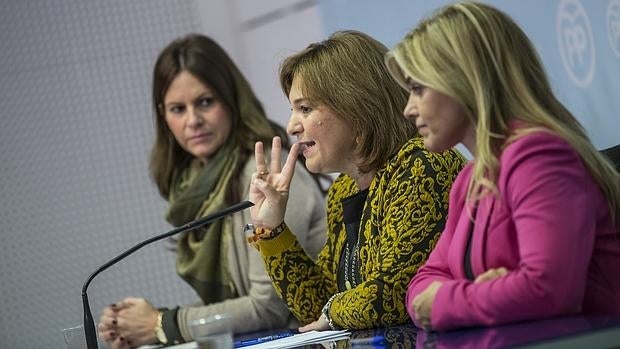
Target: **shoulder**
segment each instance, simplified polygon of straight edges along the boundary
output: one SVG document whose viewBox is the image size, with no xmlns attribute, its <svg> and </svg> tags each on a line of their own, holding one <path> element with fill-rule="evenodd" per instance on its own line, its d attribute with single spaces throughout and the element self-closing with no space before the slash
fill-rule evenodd
<svg viewBox="0 0 620 349">
<path fill-rule="evenodd" d="M 557 151 L 572 153 L 572 154 L 577 155 L 576 151 L 573 148 L 566 140 L 549 130 L 543 129 L 532 129 L 534 130 L 523 131 L 519 134 L 514 136 L 514 140 L 510 141 L 503 149 L 501 157 L 504 158 L 512 158 L 517 157 L 524 152 L 527 154 L 534 152 L 541 153 L 553 153 Z"/>
<path fill-rule="evenodd" d="M 339 202 L 343 199 L 351 195 L 355 194 L 358 190 L 357 185 L 353 178 L 345 174 L 340 174 L 334 181 L 329 188 L 328 193 L 328 201 L 336 200 Z"/>
<path fill-rule="evenodd" d="M 414 137 L 406 142 L 392 158 L 388 161 L 384 167 L 387 172 L 399 172 L 403 170 L 412 170 L 418 174 L 431 174 L 437 172 L 445 172 L 450 173 L 455 176 L 464 166 L 466 162 L 465 157 L 453 148 L 444 152 L 438 153 L 428 151 L 424 146 L 422 137 Z"/>
<path fill-rule="evenodd" d="M 528 165 L 529 169 L 546 167 L 550 165 L 575 166 L 582 167 L 582 163 L 579 155 L 573 147 L 563 138 L 549 130 L 540 129 L 538 130 L 530 130 L 518 135 L 504 147 L 500 157 L 501 168 L 506 169 L 516 166 Z"/>
<path fill-rule="evenodd" d="M 417 157 L 423 156 L 429 152 L 425 150 L 422 138 L 418 137 L 415 137 L 410 139 L 402 145 L 398 152 L 388 161 L 388 164 L 400 164 L 408 162 L 411 159 Z"/>
<path fill-rule="evenodd" d="M 566 140 L 550 131 L 544 130 L 534 130 L 520 135 L 504 147 L 500 157 L 499 186 L 508 188 L 516 186 L 531 186 L 537 183 L 546 183 L 550 181 L 566 183 L 567 187 L 571 183 L 582 183 L 590 178 L 589 174 L 579 154 Z"/>
</svg>

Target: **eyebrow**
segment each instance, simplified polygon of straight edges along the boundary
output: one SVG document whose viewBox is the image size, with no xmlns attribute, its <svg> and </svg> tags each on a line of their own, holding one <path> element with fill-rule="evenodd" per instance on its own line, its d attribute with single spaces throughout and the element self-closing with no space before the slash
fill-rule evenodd
<svg viewBox="0 0 620 349">
<path fill-rule="evenodd" d="M 166 107 L 174 105 L 183 104 L 182 102 L 178 102 L 170 101 L 172 102 L 164 103 L 163 106 Z"/>
<path fill-rule="evenodd" d="M 205 92 L 201 94 L 194 98 L 193 97 L 193 101 L 203 98 L 217 98 L 214 93 L 213 93 L 210 91 L 205 91 Z M 184 102 L 176 101 L 171 101 L 167 103 L 164 100 L 164 106 L 180 104 L 184 104 Z"/>
<path fill-rule="evenodd" d="M 292 105 L 298 105 L 304 103 L 312 104 L 314 103 L 310 98 L 306 97 L 301 97 L 296 99 L 291 102 Z"/>
<path fill-rule="evenodd" d="M 298 104 L 304 102 L 306 99 L 302 97 L 303 98 L 298 98 L 291 102 L 293 104 Z"/>
</svg>

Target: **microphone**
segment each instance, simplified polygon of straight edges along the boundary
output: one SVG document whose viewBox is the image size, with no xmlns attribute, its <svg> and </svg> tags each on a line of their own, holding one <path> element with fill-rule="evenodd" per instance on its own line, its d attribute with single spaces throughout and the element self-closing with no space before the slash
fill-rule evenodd
<svg viewBox="0 0 620 349">
<path fill-rule="evenodd" d="M 144 246 L 151 243 L 174 235 L 180 233 L 189 231 L 203 226 L 229 215 L 246 209 L 254 205 L 251 201 L 244 201 L 243 202 L 230 206 L 222 210 L 185 224 L 166 233 L 150 238 L 135 245 L 106 263 L 93 272 L 87 279 L 82 288 L 82 295 L 84 318 L 84 328 L 87 346 L 88 349 L 98 349 L 97 338 L 94 322 L 90 308 L 87 293 L 87 289 L 92 280 L 100 273 Z"/>
</svg>

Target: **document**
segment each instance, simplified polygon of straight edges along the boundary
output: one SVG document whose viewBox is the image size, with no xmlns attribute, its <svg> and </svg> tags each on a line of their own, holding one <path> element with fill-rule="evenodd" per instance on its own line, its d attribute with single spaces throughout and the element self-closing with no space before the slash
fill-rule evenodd
<svg viewBox="0 0 620 349">
<path fill-rule="evenodd" d="M 287 337 L 264 342 L 251 345 L 243 346 L 242 349 L 273 349 L 278 348 L 282 349 L 299 347 L 304 345 L 321 343 L 334 341 L 349 338 L 350 334 L 347 330 L 340 330 L 336 331 L 311 331 L 297 334 Z"/>
<path fill-rule="evenodd" d="M 349 338 L 350 334 L 347 330 L 338 330 L 336 331 L 311 331 L 273 340 L 264 341 L 258 340 L 256 344 L 246 344 L 240 347 L 243 349 L 282 349 L 293 348 L 310 344 L 315 344 L 334 341 Z M 196 342 L 189 342 L 181 344 L 167 347 L 167 349 L 198 349 Z M 153 348 L 149 346 L 142 346 L 140 349 Z M 250 340 L 244 342 L 250 342 Z"/>
</svg>

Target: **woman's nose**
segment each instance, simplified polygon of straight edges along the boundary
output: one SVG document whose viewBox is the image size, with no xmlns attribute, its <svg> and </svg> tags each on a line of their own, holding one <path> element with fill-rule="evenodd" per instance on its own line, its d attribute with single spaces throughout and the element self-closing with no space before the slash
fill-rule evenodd
<svg viewBox="0 0 620 349">
<path fill-rule="evenodd" d="M 417 104 L 417 97 L 412 94 L 414 93 L 410 93 L 409 96 L 408 100 L 403 112 L 404 117 L 409 120 L 413 122 L 418 115 Z"/>
<path fill-rule="evenodd" d="M 193 108 L 188 108 L 187 113 L 188 111 L 189 117 L 189 125 L 192 126 L 199 126 L 203 124 L 204 123 L 204 119 L 202 115 L 197 109 Z"/>
<path fill-rule="evenodd" d="M 298 120 L 294 113 L 291 113 L 291 115 L 287 124 L 287 134 L 295 136 L 302 132 L 302 128 L 303 129 L 301 124 Z"/>
</svg>

